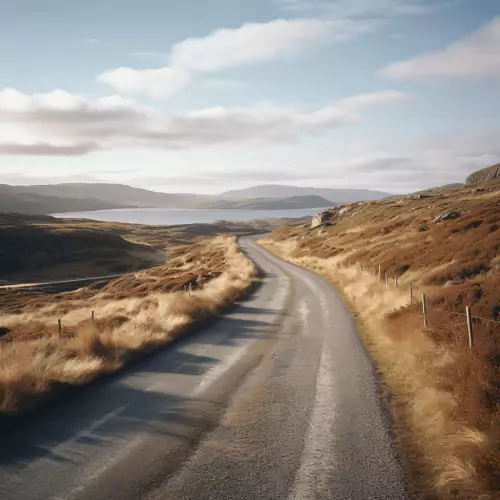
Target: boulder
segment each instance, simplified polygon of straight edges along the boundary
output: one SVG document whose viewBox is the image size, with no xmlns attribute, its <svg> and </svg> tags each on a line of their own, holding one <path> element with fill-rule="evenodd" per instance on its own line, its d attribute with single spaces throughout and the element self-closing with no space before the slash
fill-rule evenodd
<svg viewBox="0 0 500 500">
<path fill-rule="evenodd" d="M 320 226 L 325 226 L 332 225 L 339 219 L 347 215 L 351 216 L 354 215 L 369 205 L 369 203 L 363 202 L 353 202 L 326 209 L 319 212 L 312 218 L 311 227 L 313 229 Z"/>
<path fill-rule="evenodd" d="M 330 208 L 319 212 L 313 217 L 311 224 L 311 228 L 315 229 L 314 228 L 325 225 L 331 225 L 338 216 L 339 212 L 339 208 Z"/>
<path fill-rule="evenodd" d="M 451 211 L 453 212 L 447 212 L 443 214 L 442 214 L 435 218 L 435 222 L 439 222 L 456 219 L 460 217 L 460 213 Z"/>
</svg>

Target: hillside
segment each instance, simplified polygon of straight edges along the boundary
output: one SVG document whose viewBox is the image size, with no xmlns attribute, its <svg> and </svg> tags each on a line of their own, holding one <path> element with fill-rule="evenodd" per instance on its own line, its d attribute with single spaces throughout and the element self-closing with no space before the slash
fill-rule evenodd
<svg viewBox="0 0 500 500">
<path fill-rule="evenodd" d="M 164 208 L 192 208 L 206 199 L 211 199 L 211 197 L 201 195 L 162 193 L 120 184 L 94 183 L 62 183 L 64 184 L 48 185 L 18 186 L 15 189 L 17 193 L 27 193 L 46 196 L 65 197 L 77 200 L 83 200 L 87 198 L 92 198 L 105 201 L 112 204 L 131 207 L 141 207 L 145 208 L 149 207 Z M 79 211 L 75 209 L 69 211 Z"/>
<path fill-rule="evenodd" d="M 493 180 L 478 187 L 473 186 L 432 190 L 425 195 L 396 196 L 383 200 L 347 204 L 319 212 L 310 223 L 291 224 L 278 229 L 261 243 L 284 258 L 322 274 L 341 290 L 355 312 L 365 345 L 376 363 L 390 398 L 390 407 L 400 443 L 405 452 L 417 498 L 449 499 L 454 498 L 497 498 L 500 481 L 500 290 L 500 180 Z M 472 333 L 470 338 L 465 307 L 470 307 Z"/>
<path fill-rule="evenodd" d="M 364 189 L 337 189 L 325 188 L 303 187 L 283 185 L 270 185 L 263 185 L 237 190 L 228 191 L 221 194 L 222 198 L 286 198 L 298 196 L 318 196 L 326 199 L 333 203 L 342 203 L 356 201 L 370 200 L 383 198 L 391 195 L 389 193 Z"/>
<path fill-rule="evenodd" d="M 471 185 L 486 182 L 500 178 L 500 163 L 480 170 L 473 173 L 467 177 L 466 181 L 466 185 Z"/>
<path fill-rule="evenodd" d="M 164 261 L 164 252 L 153 248 L 149 245 L 137 243 L 124 238 L 119 233 L 108 228 L 100 230 L 90 226 L 65 223 L 51 217 L 24 217 L 16 215 L 0 214 L 0 281 L 12 283 L 21 282 L 53 281 L 121 273 L 151 266 Z"/>
<path fill-rule="evenodd" d="M 328 200 L 319 196 L 311 195 L 307 196 L 294 196 L 286 198 L 275 199 L 271 198 L 239 199 L 219 200 L 209 203 L 204 203 L 204 208 L 217 209 L 236 209 L 259 210 L 287 210 L 296 209 L 319 208 L 331 206 L 333 204 Z"/>
<path fill-rule="evenodd" d="M 83 211 L 100 210 L 118 208 L 126 208 L 128 205 L 121 203 L 114 203 L 109 201 L 87 197 L 79 199 L 70 198 L 66 196 L 59 196 L 45 195 L 21 191 L 14 187 L 6 185 L 0 185 L 0 213 L 18 213 L 35 215 L 40 214 L 46 214 L 71 211 Z"/>
</svg>

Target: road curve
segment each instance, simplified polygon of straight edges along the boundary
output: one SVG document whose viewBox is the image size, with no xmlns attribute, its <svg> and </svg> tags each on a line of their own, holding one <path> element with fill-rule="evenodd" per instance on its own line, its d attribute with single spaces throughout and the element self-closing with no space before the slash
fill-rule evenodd
<svg viewBox="0 0 500 500">
<path fill-rule="evenodd" d="M 351 500 L 408 499 L 406 486 L 370 362 L 357 335 L 351 315 L 334 289 L 319 276 L 279 260 L 258 246 L 252 238 L 244 238 L 241 246 L 264 272 L 263 283 L 259 290 L 216 324 L 165 349 L 132 370 L 78 393 L 34 420 L 24 422 L 0 436 L 0 499 L 38 499 L 135 500 L 139 499 L 200 500 L 244 499 L 268 500 Z"/>
</svg>

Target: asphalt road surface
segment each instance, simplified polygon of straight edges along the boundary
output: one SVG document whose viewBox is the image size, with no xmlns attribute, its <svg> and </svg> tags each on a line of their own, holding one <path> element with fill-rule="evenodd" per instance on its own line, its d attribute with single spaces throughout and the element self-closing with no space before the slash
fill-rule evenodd
<svg viewBox="0 0 500 500">
<path fill-rule="evenodd" d="M 120 375 L 77 393 L 36 418 L 0 432 L 0 499 L 5 500 L 59 499 L 118 500 L 156 499 L 186 500 L 267 499 L 300 500 L 318 499 L 348 500 L 408 499 L 405 481 L 384 409 L 381 405 L 373 369 L 355 329 L 352 316 L 333 288 L 322 278 L 271 256 L 250 238 L 241 240 L 243 248 L 265 273 L 262 285 L 251 297 L 212 326 L 179 342 Z"/>
</svg>

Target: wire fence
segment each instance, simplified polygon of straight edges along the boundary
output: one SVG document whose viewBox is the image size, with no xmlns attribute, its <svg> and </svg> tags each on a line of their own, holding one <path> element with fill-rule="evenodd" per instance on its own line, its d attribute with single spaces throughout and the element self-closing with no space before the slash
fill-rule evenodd
<svg viewBox="0 0 500 500">
<path fill-rule="evenodd" d="M 432 329 L 444 334 L 459 344 L 466 338 L 468 346 L 472 349 L 477 342 L 478 335 L 488 337 L 492 334 L 500 334 L 500 320 L 474 314 L 470 306 L 464 306 L 463 311 L 454 311 L 442 308 L 440 304 L 425 294 L 425 291 L 411 283 L 406 283 L 402 286 L 400 276 L 391 276 L 387 273 L 382 271 L 381 265 L 370 268 L 365 268 L 360 264 L 356 264 L 359 269 L 373 273 L 384 286 L 386 290 L 392 289 L 402 293 L 407 293 L 411 304 L 419 305 L 423 328 Z"/>
</svg>

